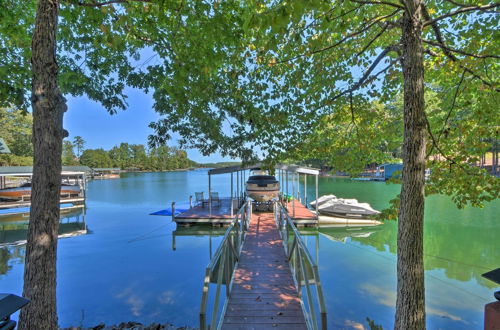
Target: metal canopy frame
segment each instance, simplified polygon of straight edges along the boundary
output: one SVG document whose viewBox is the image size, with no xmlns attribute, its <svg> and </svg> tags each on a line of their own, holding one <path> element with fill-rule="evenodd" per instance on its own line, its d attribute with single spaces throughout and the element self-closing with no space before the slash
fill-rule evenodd
<svg viewBox="0 0 500 330">
<path fill-rule="evenodd" d="M 234 166 L 219 168 L 212 169 L 208 171 L 208 181 L 209 203 L 209 213 L 211 214 L 212 208 L 211 197 L 212 187 L 211 176 L 221 174 L 231 174 L 231 183 L 230 190 L 231 194 L 230 198 L 231 202 L 231 217 L 235 216 L 234 215 L 234 206 L 233 197 L 237 198 L 238 202 L 237 209 L 241 206 L 242 202 L 245 198 L 245 190 L 244 188 L 246 180 L 246 171 L 259 169 L 263 166 L 259 162 L 258 164 L 243 166 Z"/>
<path fill-rule="evenodd" d="M 8 177 L 17 177 L 32 178 L 33 174 L 32 167 L 24 166 L 17 167 L 11 166 L 13 167 L 0 167 L 0 189 L 6 188 L 6 182 Z M 75 177 L 76 181 L 80 184 L 83 191 L 83 197 L 86 198 L 87 178 L 87 171 L 70 170 L 72 167 L 63 166 L 61 173 L 61 178 L 66 177 Z"/>
<path fill-rule="evenodd" d="M 280 182 L 285 182 L 285 190 L 283 190 L 283 184 L 280 185 L 282 191 L 289 195 L 289 178 L 291 173 L 292 187 L 292 217 L 295 217 L 295 199 L 300 200 L 300 175 L 303 174 L 304 176 L 304 199 L 305 203 L 304 206 L 307 207 L 308 200 L 307 199 L 307 176 L 312 174 L 315 178 L 315 193 L 316 201 L 318 198 L 318 177 L 320 173 L 319 169 L 294 165 L 285 165 L 279 164 L 274 167 L 279 171 Z M 316 215 L 316 219 L 318 219 L 318 207 L 317 202 L 315 206 Z"/>
<path fill-rule="evenodd" d="M 304 195 L 305 205 L 307 208 L 307 176 L 311 175 L 315 176 L 315 195 L 318 200 L 318 177 L 320 173 L 319 169 L 309 167 L 305 167 L 297 165 L 291 165 L 279 164 L 275 166 L 276 175 L 281 183 L 280 186 L 282 193 L 286 193 L 288 196 L 289 177 L 291 173 L 292 177 L 292 201 L 293 217 L 295 217 L 295 199 L 300 200 L 300 174 L 304 175 Z M 244 166 L 234 166 L 212 169 L 208 171 L 209 210 L 211 215 L 211 193 L 212 191 L 211 176 L 221 174 L 231 174 L 231 216 L 234 216 L 233 196 L 238 198 L 238 206 L 245 197 L 245 193 L 246 171 L 260 169 L 264 166 L 260 163 L 257 164 Z M 317 204 L 316 205 L 316 215 L 318 218 L 318 213 Z M 233 180 L 236 172 L 236 182 Z M 283 183 L 285 183 L 285 190 L 283 190 Z"/>
</svg>

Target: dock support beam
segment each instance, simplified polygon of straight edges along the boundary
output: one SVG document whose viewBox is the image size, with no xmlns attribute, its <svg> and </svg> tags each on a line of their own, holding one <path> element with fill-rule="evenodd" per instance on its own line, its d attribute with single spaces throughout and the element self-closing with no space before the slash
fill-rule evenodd
<svg viewBox="0 0 500 330">
<path fill-rule="evenodd" d="M 292 206 L 293 210 L 292 214 L 294 219 L 295 217 L 295 201 L 296 197 L 295 190 L 295 181 L 296 173 L 293 173 L 292 171 Z"/>
<path fill-rule="evenodd" d="M 208 198 L 209 202 L 209 216 L 211 217 L 212 206 L 211 197 L 211 176 L 209 172 L 208 184 L 208 188 L 209 194 Z"/>
<path fill-rule="evenodd" d="M 231 209 L 231 219 L 234 215 L 233 200 L 233 172 L 231 172 L 231 181 L 230 194 L 231 196 L 230 200 L 231 206 L 230 205 Z"/>
<path fill-rule="evenodd" d="M 318 175 L 316 175 L 315 178 L 315 187 L 316 195 L 315 193 L 316 201 L 318 200 Z M 316 216 L 318 220 L 319 218 L 318 207 L 318 203 L 316 202 L 315 204 Z"/>
<path fill-rule="evenodd" d="M 308 175 L 306 173 L 304 176 L 304 197 L 305 205 L 307 209 L 307 202 L 308 204 L 307 195 L 307 179 Z"/>
<path fill-rule="evenodd" d="M 175 221 L 175 202 L 173 202 L 171 203 L 172 215 L 172 221 Z"/>
</svg>

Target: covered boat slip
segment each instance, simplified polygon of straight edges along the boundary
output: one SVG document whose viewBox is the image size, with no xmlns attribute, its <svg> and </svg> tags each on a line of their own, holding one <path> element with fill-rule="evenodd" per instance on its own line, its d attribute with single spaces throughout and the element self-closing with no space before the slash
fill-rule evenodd
<svg viewBox="0 0 500 330">
<path fill-rule="evenodd" d="M 15 215 L 2 215 L 0 218 L 0 246 L 26 244 L 27 234 L 28 236 L 29 214 L 19 214 Z M 65 210 L 61 215 L 59 226 L 59 238 L 63 238 L 84 235 L 88 234 L 88 230 L 85 217 L 86 217 L 85 210 L 82 208 L 77 209 Z"/>
<path fill-rule="evenodd" d="M 236 212 L 246 200 L 245 184 L 251 170 L 258 170 L 262 168 L 261 164 L 247 166 L 236 166 L 212 169 L 208 171 L 208 199 L 192 203 L 192 197 L 190 197 L 190 208 L 184 212 L 174 216 L 173 219 L 176 223 L 188 225 L 204 223 L 215 225 L 229 225 L 235 218 Z M 318 180 L 319 170 L 317 169 L 292 165 L 276 165 L 275 172 L 276 179 L 280 181 L 280 199 L 283 205 L 288 211 L 295 223 L 301 225 L 314 225 L 318 224 L 318 219 L 317 215 L 306 207 L 307 203 L 307 188 L 308 176 L 314 176 L 314 180 L 316 195 L 316 199 L 318 192 Z M 220 197 L 216 200 L 213 200 L 212 175 L 230 174 L 230 197 Z M 303 203 L 300 194 L 299 184 L 301 175 L 303 176 L 304 188 L 304 196 Z M 172 209 L 175 210 L 175 203 L 172 203 Z"/>
<path fill-rule="evenodd" d="M 61 192 L 60 203 L 72 203 L 76 205 L 84 204 L 86 195 L 87 177 L 91 170 L 85 166 L 63 166 L 61 174 L 62 184 L 68 187 L 79 187 L 74 193 L 68 193 L 64 191 Z M 33 175 L 33 168 L 30 166 L 5 166 L 0 168 L 0 191 L 18 187 L 24 184 L 31 182 Z M 31 195 L 30 188 L 28 188 L 25 193 L 16 200 L 2 199 L 0 195 L 0 209 L 19 208 L 29 207 L 31 204 Z"/>
</svg>

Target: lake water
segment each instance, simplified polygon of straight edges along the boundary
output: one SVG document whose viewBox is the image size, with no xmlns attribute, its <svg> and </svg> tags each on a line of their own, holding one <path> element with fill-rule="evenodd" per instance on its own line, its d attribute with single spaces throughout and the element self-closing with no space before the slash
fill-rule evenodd
<svg viewBox="0 0 500 330">
<path fill-rule="evenodd" d="M 152 173 L 129 173 L 116 180 L 90 181 L 85 210 L 66 215 L 62 221 L 68 224 L 64 230 L 81 229 L 83 220 L 89 230 L 86 234 L 58 240 L 58 313 L 61 326 L 93 326 L 102 322 L 112 324 L 132 320 L 144 323 L 161 322 L 197 326 L 204 270 L 220 241 L 223 229 L 204 227 L 213 235 L 200 235 L 199 227 L 177 230 L 170 217 L 148 215 L 153 212 L 167 208 L 173 200 L 181 207 L 195 191 L 208 191 L 208 178 L 206 169 L 186 172 Z M 425 225 L 425 251 L 427 322 L 429 329 L 482 329 L 484 304 L 493 301 L 494 283 L 480 277 L 482 273 L 500 266 L 499 214 L 500 201 L 494 201 L 482 209 L 467 208 L 459 211 L 447 196 L 432 196 L 427 199 Z M 388 329 L 393 328 L 396 282 L 396 222 L 388 222 L 382 226 L 369 228 L 330 229 L 308 230 L 305 239 L 312 255 L 318 258 L 320 274 L 328 310 L 329 329 L 360 329 L 359 323 L 367 328 L 366 317 Z M 320 195 L 332 193 L 345 198 L 353 198 L 370 203 L 375 209 L 384 209 L 399 190 L 399 186 L 376 182 L 359 182 L 346 179 L 320 178 Z M 0 248 L 0 292 L 9 292 L 21 295 L 24 257 L 24 245 L 5 245 Z M 217 175 L 212 178 L 212 189 L 222 196 L 229 196 L 229 175 Z M 0 221 L 0 241 L 12 239 L 12 224 L 19 224 L 19 220 Z M 313 196 L 313 187 L 309 184 L 309 196 Z"/>
</svg>

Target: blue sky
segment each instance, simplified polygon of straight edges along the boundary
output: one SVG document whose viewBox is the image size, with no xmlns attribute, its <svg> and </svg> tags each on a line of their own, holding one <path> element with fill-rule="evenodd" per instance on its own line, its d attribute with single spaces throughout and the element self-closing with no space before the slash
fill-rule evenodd
<svg viewBox="0 0 500 330">
<path fill-rule="evenodd" d="M 102 148 L 108 150 L 122 142 L 127 142 L 133 144 L 147 144 L 148 135 L 152 134 L 153 130 L 148 127 L 149 123 L 156 120 L 160 117 L 153 109 L 153 100 L 151 96 L 132 88 L 126 88 L 128 107 L 125 111 L 119 111 L 116 115 L 111 115 L 99 104 L 90 100 L 86 97 L 68 97 L 68 110 L 65 114 L 64 119 L 64 127 L 69 133 L 69 140 L 73 140 L 74 136 L 81 136 L 86 142 L 86 149 Z M 224 158 L 217 153 L 208 157 L 204 157 L 196 150 L 187 150 L 189 158 L 197 162 L 207 162 L 234 161 L 229 158 Z M 173 135 L 173 139 L 168 145 L 177 145 L 178 135 Z"/>
</svg>

